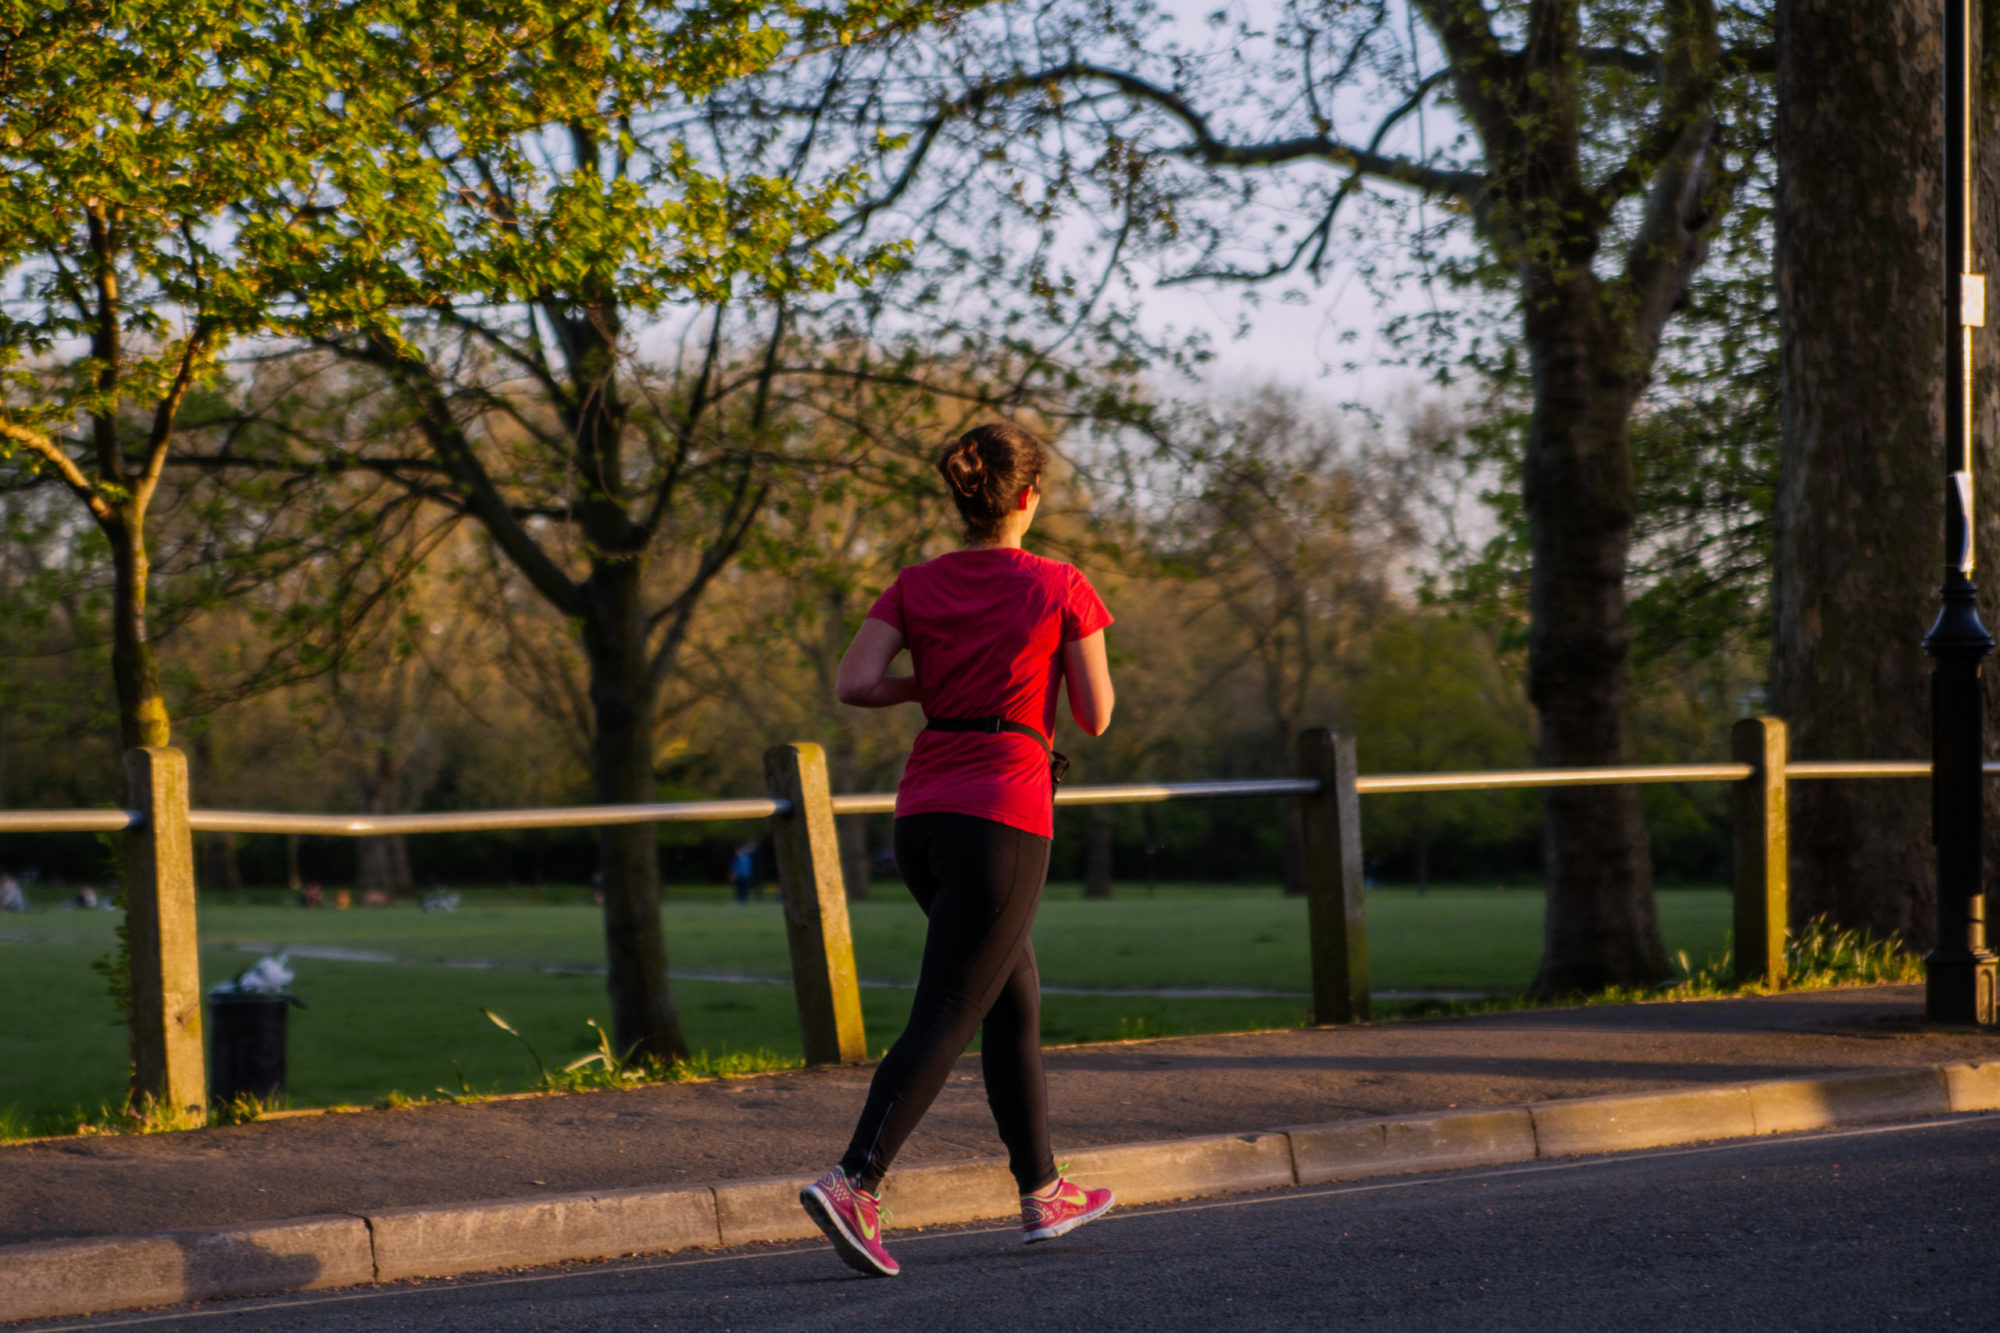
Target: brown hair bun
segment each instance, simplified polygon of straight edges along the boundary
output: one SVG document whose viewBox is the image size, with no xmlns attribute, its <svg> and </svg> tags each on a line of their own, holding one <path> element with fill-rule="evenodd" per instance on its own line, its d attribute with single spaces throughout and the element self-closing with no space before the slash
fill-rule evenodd
<svg viewBox="0 0 2000 1333">
<path fill-rule="evenodd" d="M 955 495 L 969 498 L 977 495 L 985 478 L 987 469 L 976 444 L 969 436 L 964 436 L 948 445 L 940 461 L 940 469 Z"/>
<path fill-rule="evenodd" d="M 975 428 L 945 445 L 936 466 L 948 485 L 971 540 L 988 539 L 996 535 L 1005 516 L 1014 509 L 1020 491 L 1038 485 L 1047 466 L 1048 452 L 1045 445 L 1029 430 L 1010 422 L 994 422 Z"/>
</svg>

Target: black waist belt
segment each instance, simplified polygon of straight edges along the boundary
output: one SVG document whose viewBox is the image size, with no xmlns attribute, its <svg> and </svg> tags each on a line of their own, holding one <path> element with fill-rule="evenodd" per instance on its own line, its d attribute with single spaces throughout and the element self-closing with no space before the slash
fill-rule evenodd
<svg viewBox="0 0 2000 1333">
<path fill-rule="evenodd" d="M 926 719 L 925 729 L 944 732 L 974 732 L 989 733 L 1008 732 L 1026 736 L 1038 742 L 1046 750 L 1051 748 L 1047 739 L 1035 728 L 1027 724 L 996 716 L 975 718 L 951 717 Z"/>
<path fill-rule="evenodd" d="M 945 732 L 969 732 L 993 734 L 1005 732 L 1026 736 L 1036 741 L 1050 754 L 1051 783 L 1059 783 L 1068 770 L 1070 762 L 1066 756 L 1054 751 L 1048 739 L 1032 726 L 996 715 L 977 718 L 926 718 L 925 730 Z"/>
</svg>

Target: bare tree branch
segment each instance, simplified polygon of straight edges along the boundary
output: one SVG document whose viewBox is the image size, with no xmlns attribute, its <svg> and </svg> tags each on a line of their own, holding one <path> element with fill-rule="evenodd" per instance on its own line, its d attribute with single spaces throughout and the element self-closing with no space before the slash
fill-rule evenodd
<svg viewBox="0 0 2000 1333">
<path fill-rule="evenodd" d="M 588 612 L 587 602 L 580 585 L 560 568 L 520 521 L 480 461 L 478 453 L 451 409 L 445 392 L 429 366 L 412 361 L 375 337 L 362 346 L 330 344 L 335 353 L 356 358 L 390 374 L 418 409 L 418 423 L 439 459 L 464 491 L 468 508 L 490 531 L 495 541 L 543 596 L 566 615 L 580 617 Z"/>
</svg>

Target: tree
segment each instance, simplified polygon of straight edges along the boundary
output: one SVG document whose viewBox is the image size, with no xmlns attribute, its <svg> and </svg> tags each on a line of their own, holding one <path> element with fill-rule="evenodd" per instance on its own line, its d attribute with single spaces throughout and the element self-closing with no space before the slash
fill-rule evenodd
<svg viewBox="0 0 2000 1333">
<path fill-rule="evenodd" d="M 421 447 L 415 455 L 378 452 L 344 458 L 478 522 L 528 586 L 572 625 L 588 664 L 587 716 L 596 800 L 647 803 L 655 796 L 657 709 L 703 599 L 753 530 L 799 433 L 776 385 L 795 346 L 788 327 L 793 303 L 871 274 L 887 253 L 846 254 L 815 243 L 859 181 L 851 167 L 808 178 L 799 166 L 760 173 L 703 162 L 689 144 L 701 129 L 700 102 L 718 86 L 823 42 L 837 46 L 928 15 L 925 5 L 729 3 L 699 9 L 577 1 L 556 6 L 539 43 L 494 59 L 455 47 L 441 67 L 460 83 L 452 97 L 417 104 L 374 153 L 327 164 L 339 208 L 310 216 L 296 278 L 307 302 L 351 319 L 352 333 L 321 336 L 320 346 L 391 387 Z M 644 824 L 606 827 L 599 838 L 615 1040 L 622 1050 L 671 1062 L 685 1054 L 660 924 L 655 832 Z M 426 33 L 404 33 L 406 65 L 436 63 Z M 668 358 L 641 355 L 638 341 L 650 333 L 686 339 Z"/>
<path fill-rule="evenodd" d="M 11 38 L 0 72 L 0 152 L 5 154 L 5 181 L 0 186 L 0 270 L 15 287 L 0 318 L 0 369 L 6 373 L 0 427 L 0 456 L 53 477 L 82 505 L 108 546 L 115 577 L 111 622 L 120 737 L 124 747 L 167 745 L 171 731 L 146 611 L 151 570 L 145 526 L 187 401 L 231 339 L 266 326 L 270 296 L 222 236 L 228 211 L 268 196 L 270 177 L 298 173 L 295 138 L 315 132 L 327 90 L 318 71 L 298 68 L 301 43 L 323 36 L 320 13 L 195 4 L 49 8 L 16 2 L 0 22 Z"/>
<path fill-rule="evenodd" d="M 74 499 L 109 548 L 111 657 L 121 748 L 165 747 L 172 738 L 149 607 L 154 570 L 146 531 L 188 408 L 234 340 L 280 323 L 287 292 L 269 273 L 273 256 L 285 253 L 296 210 L 283 206 L 287 186 L 309 190 L 321 160 L 367 119 L 352 112 L 376 35 L 408 16 L 391 3 L 94 4 L 54 7 L 13 0 L 0 15 L 0 280 L 8 285 L 0 311 L 0 461 L 10 472 L 51 479 Z M 135 1081 L 160 1077 L 143 1056 L 142 1015 L 133 1011 Z M 140 1083 L 132 1093 L 144 1105 L 166 1090 Z"/>
<path fill-rule="evenodd" d="M 1793 753 L 1807 759 L 1914 759 L 1929 755 L 1928 664 L 1919 645 L 1935 614 L 1932 594 L 1942 572 L 1941 405 L 1943 383 L 1941 45 L 1939 5 L 1903 0 L 1856 8 L 1814 0 L 1782 0 L 1778 7 L 1778 296 L 1783 325 L 1783 435 L 1773 584 L 1772 711 L 1788 720 Z M 1794 921 L 1824 912 L 1844 924 L 1928 946 L 1935 928 L 1935 866 L 1929 837 L 1930 789 L 1911 782 L 1824 782 L 1795 787 L 1790 824 Z M 2000 12 L 1986 5 L 1974 94 L 1975 269 L 2000 270 L 2000 69 Z M 1977 391 L 1972 421 L 1985 496 L 2000 460 L 2000 353 L 1989 328 L 1974 337 Z M 1979 507 L 1978 536 L 1982 555 L 2000 549 L 2000 523 L 1990 502 Z M 2000 606 L 1989 565 L 1979 599 L 1989 627 Z M 1854 190 L 1855 179 L 1890 182 L 1880 191 Z M 1988 715 L 2000 697 L 1987 672 Z"/>
<path fill-rule="evenodd" d="M 122 743 L 164 746 L 171 733 L 149 612 L 153 564 L 145 530 L 171 465 L 200 462 L 177 451 L 191 425 L 244 425 L 227 407 L 201 403 L 232 344 L 253 335 L 295 336 L 325 327 L 329 308 L 295 299 L 303 235 L 329 215 L 320 191 L 331 163 L 374 163 L 389 121 L 449 89 L 423 60 L 390 60 L 399 39 L 486 60 L 546 39 L 545 17 L 528 8 L 464 8 L 445 26 L 427 8 L 397 0 L 47 6 L 13 0 L 0 15 L 7 41 L 0 76 L 0 280 L 8 284 L 0 311 L 0 464 L 68 490 L 108 544 L 112 570 L 111 639 Z M 245 555 L 226 523 L 202 535 L 213 569 L 227 571 Z M 258 536 L 271 521 L 274 495 L 260 493 L 234 526 Z M 310 545 L 295 528 L 279 541 L 281 559 Z"/>
</svg>

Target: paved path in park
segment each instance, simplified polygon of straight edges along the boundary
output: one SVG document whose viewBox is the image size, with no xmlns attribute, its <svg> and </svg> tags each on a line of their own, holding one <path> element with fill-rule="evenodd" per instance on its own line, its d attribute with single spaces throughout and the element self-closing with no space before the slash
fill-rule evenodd
<svg viewBox="0 0 2000 1333">
<path fill-rule="evenodd" d="M 154 1231 L 411 1205 L 646 1185 L 665 1186 L 819 1171 L 842 1151 L 872 1068 L 865 1065 L 643 1089 L 293 1118 L 172 1135 L 77 1138 L 0 1148 L 0 1244 L 56 1237 Z M 2000 1034 L 1926 1029 L 1919 987 L 1873 987 L 1764 998 L 1598 1007 L 1071 1047 L 1048 1053 L 1052 1126 L 1059 1156 L 1067 1148 L 1722 1082 L 2000 1059 Z M 999 1154 L 973 1058 L 965 1060 L 904 1153 L 905 1163 Z"/>
</svg>

